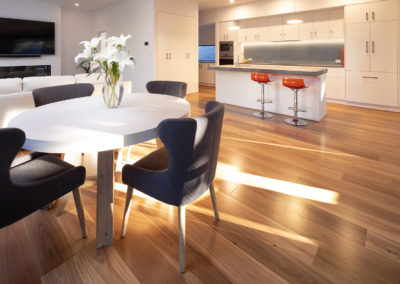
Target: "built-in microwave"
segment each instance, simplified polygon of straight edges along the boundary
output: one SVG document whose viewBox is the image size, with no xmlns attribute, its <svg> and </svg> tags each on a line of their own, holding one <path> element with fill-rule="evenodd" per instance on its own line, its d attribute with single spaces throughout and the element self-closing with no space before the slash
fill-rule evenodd
<svg viewBox="0 0 400 284">
<path fill-rule="evenodd" d="M 233 42 L 231 41 L 222 41 L 224 42 L 220 42 L 220 52 L 233 52 Z"/>
<path fill-rule="evenodd" d="M 231 65 L 233 64 L 234 50 L 234 46 L 233 41 L 223 41 L 221 42 L 220 43 L 220 47 L 219 52 L 220 62 L 219 60 L 220 65 Z"/>
</svg>

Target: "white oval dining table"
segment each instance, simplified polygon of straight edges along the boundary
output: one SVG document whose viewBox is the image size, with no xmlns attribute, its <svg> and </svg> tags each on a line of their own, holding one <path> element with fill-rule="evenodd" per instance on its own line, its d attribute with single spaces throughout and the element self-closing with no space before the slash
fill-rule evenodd
<svg viewBox="0 0 400 284">
<path fill-rule="evenodd" d="M 114 161 L 114 150 L 146 141 L 158 137 L 157 126 L 163 119 L 188 117 L 190 113 L 190 105 L 186 100 L 166 95 L 139 93 L 124 94 L 120 108 L 108 109 L 105 105 L 102 96 L 85 97 L 48 104 L 25 112 L 11 120 L 8 126 L 22 129 L 26 135 L 26 140 L 23 149 L 48 153 L 75 153 L 98 152 L 97 167 L 97 208 L 96 231 L 97 247 L 111 245 L 113 240 Z"/>
</svg>

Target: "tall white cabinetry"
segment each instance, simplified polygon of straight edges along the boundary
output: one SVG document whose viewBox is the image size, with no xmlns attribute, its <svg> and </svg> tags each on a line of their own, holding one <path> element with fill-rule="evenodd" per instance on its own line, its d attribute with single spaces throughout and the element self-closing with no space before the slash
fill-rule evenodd
<svg viewBox="0 0 400 284">
<path fill-rule="evenodd" d="M 198 58 L 196 49 L 197 45 L 196 30 L 198 29 L 195 18 L 183 16 L 162 12 L 158 12 L 157 17 L 157 69 L 156 79 L 161 80 L 166 80 L 187 82 L 188 86 L 187 93 L 193 93 L 198 91 Z"/>
<path fill-rule="evenodd" d="M 346 76 L 346 100 L 350 102 L 362 103 L 395 107 L 398 105 L 398 22 L 398 4 L 396 0 L 389 0 L 384 1 L 353 5 L 345 7 L 346 37 L 345 43 L 346 56 L 345 54 Z"/>
</svg>

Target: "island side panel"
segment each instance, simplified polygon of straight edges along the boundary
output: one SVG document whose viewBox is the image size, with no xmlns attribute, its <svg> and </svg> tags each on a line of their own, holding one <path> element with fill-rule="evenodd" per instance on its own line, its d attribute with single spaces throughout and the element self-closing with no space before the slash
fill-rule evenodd
<svg viewBox="0 0 400 284">
<path fill-rule="evenodd" d="M 224 71 L 216 70 L 216 99 L 220 102 L 257 110 L 260 109 L 260 103 L 256 101 L 260 98 L 261 87 L 258 83 L 254 82 L 250 79 L 250 72 Z M 299 113 L 299 117 L 310 120 L 319 121 L 326 115 L 326 75 L 325 74 L 316 77 L 304 76 L 289 76 L 295 78 L 303 78 L 308 88 L 299 92 L 299 107 L 308 111 Z M 266 104 L 266 110 L 269 112 L 292 116 L 294 112 L 287 108 L 293 106 L 294 96 L 293 91 L 283 86 L 282 81 L 283 75 L 269 75 L 273 82 L 269 85 L 265 87 L 266 95 L 267 99 L 273 102 L 270 104 Z"/>
</svg>

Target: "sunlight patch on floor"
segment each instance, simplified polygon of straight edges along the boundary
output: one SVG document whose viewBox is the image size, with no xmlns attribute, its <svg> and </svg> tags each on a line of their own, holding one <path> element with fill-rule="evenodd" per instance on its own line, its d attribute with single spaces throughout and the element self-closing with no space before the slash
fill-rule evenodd
<svg viewBox="0 0 400 284">
<path fill-rule="evenodd" d="M 285 194 L 330 204 L 337 204 L 339 193 L 325 189 L 289 182 L 246 173 L 239 171 L 237 167 L 232 166 L 218 162 L 217 173 L 218 178 L 237 183 Z"/>
<path fill-rule="evenodd" d="M 279 144 L 275 143 L 264 142 L 253 140 L 244 139 L 231 137 L 225 137 L 222 139 L 227 139 L 242 142 L 249 143 L 266 145 L 271 146 L 284 148 L 289 149 L 305 151 L 310 152 L 314 152 L 318 153 L 335 155 L 339 156 L 350 157 L 357 157 L 357 156 L 350 154 L 339 152 L 330 151 L 313 149 L 300 147 L 288 145 Z"/>
<path fill-rule="evenodd" d="M 244 226 L 248 228 L 275 235 L 281 237 L 304 243 L 313 245 L 318 246 L 318 244 L 311 240 L 298 234 L 287 232 L 280 229 L 274 228 L 264 224 L 248 220 L 244 218 L 235 216 L 219 211 L 220 217 L 222 221 L 228 222 L 236 224 L 240 226 Z M 186 208 L 187 210 L 214 217 L 214 211 L 201 207 L 192 204 Z"/>
</svg>

